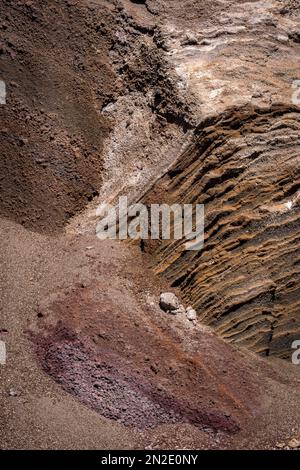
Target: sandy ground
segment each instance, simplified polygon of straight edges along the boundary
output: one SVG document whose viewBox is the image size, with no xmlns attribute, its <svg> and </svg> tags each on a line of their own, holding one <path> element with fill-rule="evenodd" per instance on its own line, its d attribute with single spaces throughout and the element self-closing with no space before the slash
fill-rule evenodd
<svg viewBox="0 0 300 470">
<path fill-rule="evenodd" d="M 5 240 L 1 250 L 1 290 L 1 329 L 5 329 L 8 333 L 1 333 L 1 339 L 5 341 L 7 346 L 7 365 L 1 367 L 1 447 L 26 449 L 31 448 L 129 448 L 132 444 L 132 433 L 123 428 L 118 430 L 118 425 L 110 422 L 77 402 L 44 373 L 35 360 L 25 332 L 31 322 L 37 315 L 37 307 L 39 299 L 56 288 L 65 284 L 77 274 L 83 259 L 74 253 L 70 256 L 68 239 L 60 238 L 56 239 L 41 236 L 25 230 L 18 226 L 3 220 L 0 229 Z M 11 390 L 17 393 L 17 396 L 9 396 Z M 84 279 L 84 270 L 80 273 Z"/>
<path fill-rule="evenodd" d="M 96 237 L 67 235 L 54 238 L 33 233 L 9 221 L 1 219 L 2 247 L 0 264 L 6 268 L 1 270 L 1 338 L 7 345 L 7 364 L 1 367 L 1 414 L 0 439 L 2 449 L 57 448 L 120 449 L 137 448 L 273 448 L 277 442 L 285 442 L 299 433 L 299 390 L 300 370 L 278 359 L 272 366 L 248 352 L 238 352 L 200 326 L 195 328 L 182 318 L 169 318 L 157 306 L 158 293 L 164 288 L 147 268 L 148 258 L 143 258 L 136 247 L 120 246 L 119 242 L 99 242 Z M 87 379 L 84 367 L 79 370 L 77 389 L 67 393 L 68 385 L 74 385 L 74 371 L 82 348 L 75 342 L 69 341 L 75 348 L 66 362 L 61 375 L 51 368 L 53 353 L 63 346 L 64 338 L 53 337 L 53 328 L 59 322 L 67 326 L 87 348 L 95 347 L 98 364 L 103 363 L 103 337 L 108 336 L 106 351 L 112 351 L 111 366 L 119 365 L 119 373 L 112 377 L 118 385 L 122 374 L 127 371 L 125 395 L 120 399 L 115 389 L 107 392 L 107 404 L 116 397 L 115 416 L 110 419 L 103 417 L 107 412 L 106 407 L 96 411 L 89 386 L 83 387 Z M 146 420 L 142 426 L 135 422 L 134 408 L 129 397 L 132 392 L 133 375 L 138 369 L 142 383 L 152 390 L 150 408 L 154 398 L 153 390 L 162 385 L 172 403 L 163 410 L 176 409 L 176 400 L 183 396 L 185 409 L 201 410 L 200 420 L 188 423 L 186 418 L 191 412 L 184 413 L 173 423 L 155 423 L 149 428 Z M 212 427 L 204 411 L 213 410 L 219 416 L 228 417 L 240 428 L 238 432 L 224 431 L 223 420 Z M 46 337 L 49 343 L 38 361 L 36 344 L 41 345 Z M 151 337 L 155 344 L 154 332 L 165 340 L 156 342 L 156 350 L 146 349 Z M 189 376 L 184 365 L 186 359 L 192 368 L 197 364 L 198 370 Z M 158 409 L 163 401 L 159 395 L 155 402 Z M 180 356 L 172 361 L 169 354 L 175 354 L 175 349 Z M 126 403 L 123 415 L 118 406 Z M 167 366 L 172 366 L 171 375 L 165 371 Z M 141 364 L 140 355 L 146 360 L 146 366 Z M 199 402 L 193 395 L 193 389 L 197 391 Z M 140 324 L 141 329 L 137 335 L 136 324 Z M 235 406 L 238 397 L 242 408 Z M 83 389 L 86 393 L 85 398 L 79 395 Z M 183 393 L 178 393 L 178 387 L 183 387 Z M 30 331 L 37 335 L 33 341 Z M 118 303 L 119 309 L 110 309 Z M 98 343 L 93 340 L 98 336 Z"/>
</svg>

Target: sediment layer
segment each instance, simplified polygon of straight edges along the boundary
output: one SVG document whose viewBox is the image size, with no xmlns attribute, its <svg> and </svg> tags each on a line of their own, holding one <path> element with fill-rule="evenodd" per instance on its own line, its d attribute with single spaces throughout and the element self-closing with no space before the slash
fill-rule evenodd
<svg viewBox="0 0 300 470">
<path fill-rule="evenodd" d="M 300 336 L 299 291 L 299 207 L 300 193 L 299 188 L 300 112 L 299 108 L 280 105 L 275 105 L 267 109 L 255 109 L 251 107 L 230 110 L 221 116 L 207 119 L 196 129 L 194 141 L 160 181 L 150 189 L 144 199 L 148 202 L 189 203 L 205 205 L 205 240 L 203 249 L 199 251 L 185 251 L 184 240 L 161 241 L 158 246 L 145 243 L 145 249 L 153 253 L 155 257 L 155 271 L 165 276 L 173 286 L 179 286 L 187 300 L 197 309 L 200 321 L 211 326 L 227 340 L 267 355 L 272 354 L 282 357 L 290 357 L 291 342 Z"/>
</svg>

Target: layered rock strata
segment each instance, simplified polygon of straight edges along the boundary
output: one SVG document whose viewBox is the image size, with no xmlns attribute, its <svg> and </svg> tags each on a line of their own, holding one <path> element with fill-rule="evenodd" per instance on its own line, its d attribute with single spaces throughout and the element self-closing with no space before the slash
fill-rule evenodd
<svg viewBox="0 0 300 470">
<path fill-rule="evenodd" d="M 198 251 L 185 251 L 185 240 L 162 241 L 158 244 L 145 242 L 145 249 L 155 254 L 155 271 L 164 275 L 173 286 L 180 286 L 187 300 L 198 310 L 199 320 L 213 327 L 227 340 L 267 355 L 272 354 L 290 358 L 291 342 L 300 337 L 299 290 L 299 207 L 300 193 L 299 189 L 300 111 L 297 107 L 275 105 L 265 110 L 249 107 L 231 110 L 219 117 L 207 119 L 196 129 L 194 141 L 160 181 L 150 189 L 144 199 L 147 203 L 156 202 L 205 205 L 205 239 L 203 249 Z"/>
</svg>

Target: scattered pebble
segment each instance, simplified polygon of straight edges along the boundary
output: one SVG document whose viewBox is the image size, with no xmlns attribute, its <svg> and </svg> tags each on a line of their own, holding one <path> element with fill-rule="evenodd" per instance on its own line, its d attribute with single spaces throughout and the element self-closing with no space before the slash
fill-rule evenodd
<svg viewBox="0 0 300 470">
<path fill-rule="evenodd" d="M 195 310 L 190 306 L 188 307 L 187 307 L 186 311 L 186 315 L 188 319 L 188 320 L 192 321 L 196 321 L 197 319 L 197 314 Z"/>
<path fill-rule="evenodd" d="M 299 440 L 295 438 L 291 439 L 288 443 L 288 447 L 293 448 L 291 449 L 299 448 L 300 446 L 300 440 Z"/>
<path fill-rule="evenodd" d="M 288 42 L 289 40 L 288 36 L 287 35 L 279 34 L 277 37 L 278 41 L 283 42 Z"/>
</svg>

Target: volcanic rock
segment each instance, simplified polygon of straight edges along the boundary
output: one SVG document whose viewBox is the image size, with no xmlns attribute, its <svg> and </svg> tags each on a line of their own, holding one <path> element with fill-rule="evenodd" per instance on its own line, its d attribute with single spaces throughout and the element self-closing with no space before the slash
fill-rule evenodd
<svg viewBox="0 0 300 470">
<path fill-rule="evenodd" d="M 179 301 L 175 294 L 173 293 L 168 292 L 166 293 L 162 293 L 160 297 L 160 307 L 165 311 L 174 313 L 179 307 Z"/>
<path fill-rule="evenodd" d="M 188 320 L 192 321 L 197 319 L 197 313 L 193 308 L 189 306 L 190 307 L 187 307 L 186 311 L 186 315 L 188 319 Z"/>
</svg>

